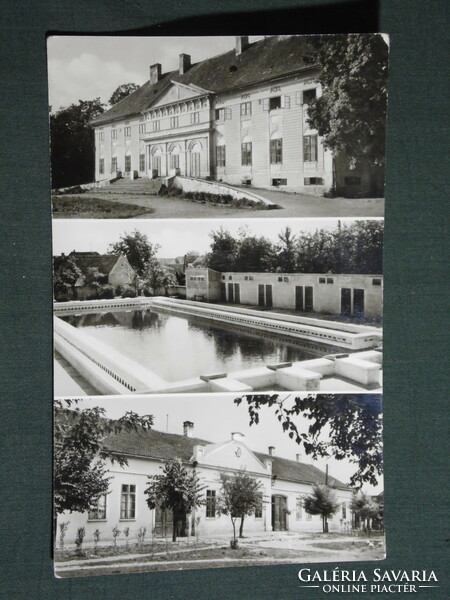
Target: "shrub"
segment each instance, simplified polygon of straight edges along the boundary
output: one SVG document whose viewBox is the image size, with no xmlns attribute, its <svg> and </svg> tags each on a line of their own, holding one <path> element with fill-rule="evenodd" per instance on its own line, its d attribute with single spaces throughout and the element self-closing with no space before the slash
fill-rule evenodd
<svg viewBox="0 0 450 600">
<path fill-rule="evenodd" d="M 115 291 L 114 286 L 110 285 L 105 285 L 99 290 L 98 294 L 98 298 L 101 299 L 113 299 L 115 296 Z"/>
<path fill-rule="evenodd" d="M 97 546 L 100 539 L 100 533 L 99 529 L 96 529 L 94 532 L 93 537 L 94 535 L 94 553 L 97 554 Z"/>
<path fill-rule="evenodd" d="M 144 541 L 146 533 L 146 527 L 140 527 L 137 533 L 137 539 L 139 548 L 142 548 Z"/>
<path fill-rule="evenodd" d="M 70 521 L 66 521 L 68 522 L 63 522 L 59 524 L 60 532 L 60 548 L 63 553 L 64 551 L 64 539 L 67 532 L 68 527 L 70 523 Z"/>
<path fill-rule="evenodd" d="M 114 526 L 112 530 L 113 536 L 114 549 L 116 550 L 117 546 L 117 539 L 119 536 L 121 532 L 121 530 L 116 526 Z"/>
<path fill-rule="evenodd" d="M 75 541 L 76 549 L 76 553 L 80 556 L 84 555 L 82 548 L 83 542 L 85 535 L 85 527 L 81 527 L 77 529 L 77 533 Z"/>
</svg>

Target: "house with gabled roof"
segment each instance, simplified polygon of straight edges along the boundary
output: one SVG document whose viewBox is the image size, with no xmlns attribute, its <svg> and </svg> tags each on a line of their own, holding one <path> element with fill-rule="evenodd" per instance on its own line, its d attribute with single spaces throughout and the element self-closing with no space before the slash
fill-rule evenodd
<svg viewBox="0 0 450 600">
<path fill-rule="evenodd" d="M 193 436 L 194 423 L 185 420 L 182 435 L 172 434 L 154 430 L 123 431 L 106 439 L 103 445 L 109 450 L 127 458 L 128 465 L 122 468 L 116 463 L 108 465 L 110 480 L 110 492 L 98 498 L 97 505 L 88 513 L 61 514 L 58 523 L 70 521 L 66 540 L 74 539 L 78 527 L 85 527 L 87 539 L 91 539 L 97 528 L 103 541 L 111 540 L 113 527 L 129 527 L 132 538 L 142 526 L 146 528 L 147 535 L 170 536 L 172 529 L 172 516 L 169 511 L 148 508 L 144 491 L 148 484 L 147 477 L 158 474 L 168 459 L 179 458 L 187 469 L 195 470 L 204 489 L 203 493 L 205 504 L 189 515 L 179 524 L 178 535 L 218 536 L 230 534 L 229 517 L 218 515 L 216 502 L 221 488 L 220 477 L 222 473 L 233 474 L 244 470 L 261 484 L 261 503 L 253 515 L 246 518 L 245 531 L 248 535 L 279 531 L 300 532 L 321 531 L 321 517 L 306 514 L 303 507 L 303 498 L 311 492 L 313 483 L 326 483 L 333 487 L 341 505 L 339 511 L 329 522 L 330 531 L 341 531 L 344 522 L 351 521 L 350 508 L 352 489 L 337 479 L 325 473 L 313 465 L 302 462 L 299 455 L 293 460 L 277 456 L 274 447 L 270 446 L 267 453 L 254 452 L 245 442 L 245 438 L 240 432 L 233 432 L 228 440 L 214 443 Z"/>
<path fill-rule="evenodd" d="M 248 185 L 321 195 L 332 187 L 345 195 L 355 196 L 368 194 L 371 183 L 371 164 L 362 164 L 356 169 L 350 169 L 344 156 L 333 157 L 325 147 L 317 131 L 308 124 L 308 107 L 310 102 L 322 93 L 317 81 L 318 67 L 306 58 L 312 55 L 311 36 L 285 36 L 273 36 L 251 43 L 248 36 L 237 36 L 234 50 L 193 63 L 189 54 L 180 53 L 178 70 L 166 72 L 160 62 L 150 66 L 150 78 L 140 88 L 94 119 L 97 181 L 114 179 L 119 175 L 154 179 L 176 175 L 220 181 L 233 185 Z"/>
</svg>

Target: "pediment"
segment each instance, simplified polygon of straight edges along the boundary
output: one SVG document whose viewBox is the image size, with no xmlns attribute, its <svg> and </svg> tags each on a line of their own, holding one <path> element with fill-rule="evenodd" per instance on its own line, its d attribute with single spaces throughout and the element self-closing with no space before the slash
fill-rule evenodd
<svg viewBox="0 0 450 600">
<path fill-rule="evenodd" d="M 173 81 L 166 91 L 164 91 L 152 105 L 152 108 L 174 103 L 178 101 L 187 100 L 192 98 L 196 98 L 208 92 L 208 91 L 196 86 L 183 84 Z"/>
<path fill-rule="evenodd" d="M 231 440 L 220 444 L 214 444 L 203 447 L 203 456 L 198 457 L 198 464 L 207 466 L 220 467 L 225 469 L 240 470 L 244 470 L 255 473 L 268 474 L 269 472 L 267 468 L 242 441 Z"/>
</svg>

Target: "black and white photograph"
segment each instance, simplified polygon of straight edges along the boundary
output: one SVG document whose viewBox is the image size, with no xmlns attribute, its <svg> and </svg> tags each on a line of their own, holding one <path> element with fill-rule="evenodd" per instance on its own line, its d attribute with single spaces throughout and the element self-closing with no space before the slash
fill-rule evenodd
<svg viewBox="0 0 450 600">
<path fill-rule="evenodd" d="M 380 394 L 274 394 L 161 397 L 140 396 L 93 398 L 74 400 L 59 398 L 55 401 L 54 517 L 55 573 L 58 578 L 152 571 L 283 564 L 379 560 L 385 557 L 382 439 L 382 402 Z"/>
<path fill-rule="evenodd" d="M 240 392 L 276 390 L 346 392 L 381 391 L 382 356 L 383 220 L 324 220 L 250 221 L 244 227 L 240 221 L 190 221 L 188 228 L 185 221 L 97 221 L 63 220 L 53 222 L 54 282 L 55 395 L 60 396 L 143 393 Z"/>
<path fill-rule="evenodd" d="M 48 55 L 53 218 L 199 218 L 382 217 L 384 213 L 384 184 L 388 62 L 388 37 L 380 34 L 345 34 L 314 36 L 284 35 L 259 36 L 193 37 L 49 36 Z"/>
</svg>

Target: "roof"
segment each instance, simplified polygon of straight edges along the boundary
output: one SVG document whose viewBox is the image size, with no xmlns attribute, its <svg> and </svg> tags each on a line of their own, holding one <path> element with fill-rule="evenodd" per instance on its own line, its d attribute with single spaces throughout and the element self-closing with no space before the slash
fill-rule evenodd
<svg viewBox="0 0 450 600">
<path fill-rule="evenodd" d="M 84 255 L 81 253 L 75 254 L 77 255 L 70 254 L 75 260 L 77 266 L 85 273 L 90 268 L 97 268 L 99 272 L 105 275 L 109 275 L 113 268 L 116 264 L 120 257 L 120 255 L 109 254 L 101 255 Z"/>
<path fill-rule="evenodd" d="M 188 461 L 192 458 L 195 446 L 210 446 L 211 442 L 198 438 L 166 433 L 155 430 L 142 430 L 136 431 L 123 431 L 119 434 L 110 436 L 105 442 L 105 446 L 108 450 L 130 456 L 161 460 L 166 460 L 172 458 L 179 458 L 184 461 Z M 269 458 L 272 462 L 272 474 L 280 479 L 306 483 L 325 483 L 325 473 L 316 467 L 311 465 L 262 453 L 254 452 L 255 456 L 262 462 Z M 329 485 L 341 488 L 347 488 L 348 486 L 332 476 L 328 476 Z"/>
<path fill-rule="evenodd" d="M 304 61 L 304 55 L 312 53 L 311 36 L 271 36 L 253 43 L 237 56 L 235 50 L 206 59 L 191 66 L 182 76 L 178 70 L 164 73 L 156 84 L 150 84 L 150 80 L 141 87 L 92 121 L 94 125 L 125 118 L 145 111 L 171 84 L 171 80 L 188 86 L 192 85 L 213 93 L 218 93 L 275 79 L 312 67 Z"/>
</svg>

